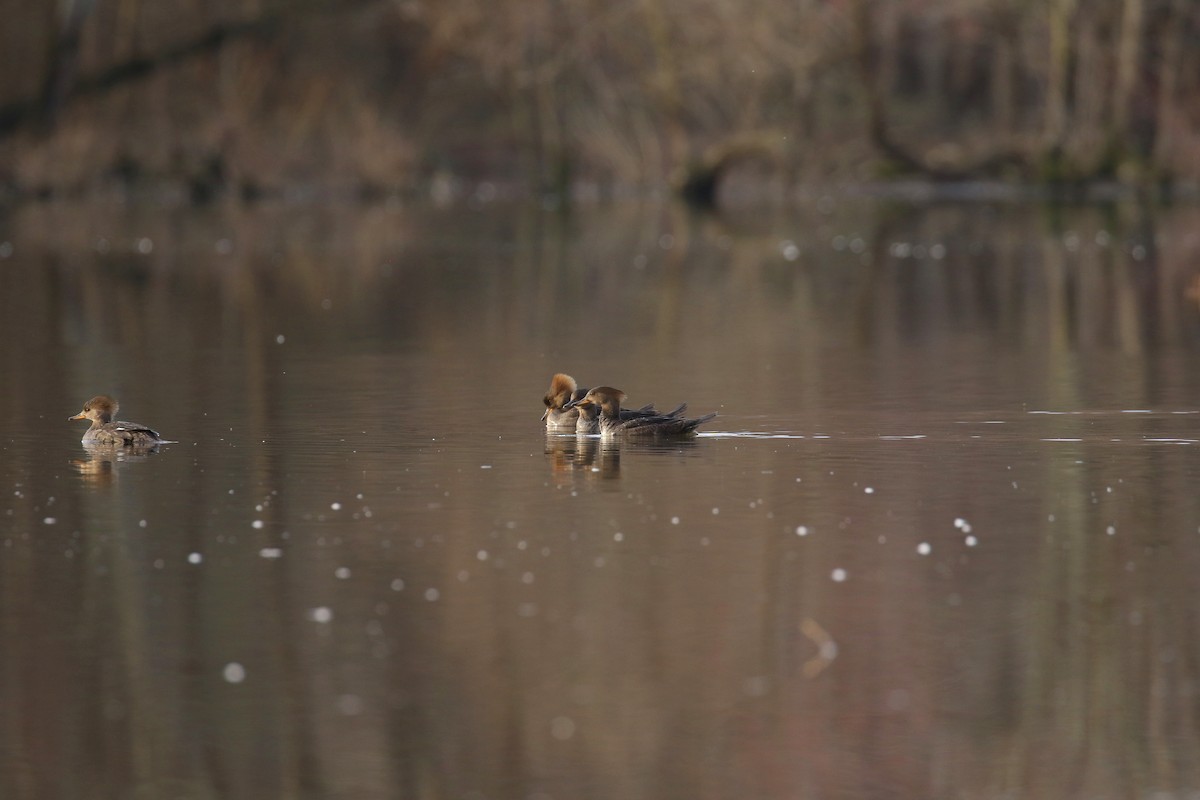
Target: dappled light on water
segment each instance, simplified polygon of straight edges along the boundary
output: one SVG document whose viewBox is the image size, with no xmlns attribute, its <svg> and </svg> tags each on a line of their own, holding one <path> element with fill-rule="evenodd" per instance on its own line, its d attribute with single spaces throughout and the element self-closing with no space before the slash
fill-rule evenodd
<svg viewBox="0 0 1200 800">
<path fill-rule="evenodd" d="M 568 218 L 522 209 L 209 212 L 172 217 L 45 207 L 24 210 L 0 225 L 11 292 L 0 295 L 0 326 L 14 379 L 0 399 L 0 797 L 22 799 L 143 796 L 316 797 L 1087 797 L 1185 796 L 1200 788 L 1200 637 L 1191 615 L 1200 557 L 1200 309 L 1187 290 L 1200 274 L 1196 212 L 1181 208 L 1148 218 L 1125 209 L 823 204 L 774 219 L 694 218 L 663 208 L 583 210 Z M 631 404 L 719 413 L 693 438 L 646 442 L 547 432 L 539 418 L 548 377 L 565 369 L 588 384 L 621 387 Z M 86 450 L 63 417 L 96 392 L 114 392 L 174 440 L 150 452 Z"/>
</svg>

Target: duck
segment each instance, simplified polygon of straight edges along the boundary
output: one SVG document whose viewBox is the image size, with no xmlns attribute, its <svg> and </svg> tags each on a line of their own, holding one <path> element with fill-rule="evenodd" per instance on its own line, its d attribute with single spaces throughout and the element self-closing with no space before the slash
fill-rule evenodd
<svg viewBox="0 0 1200 800">
<path fill-rule="evenodd" d="M 83 419 L 91 420 L 91 425 L 84 434 L 81 441 L 85 444 L 108 445 L 135 447 L 147 447 L 157 445 L 166 441 L 158 432 L 142 424 L 123 421 L 113 421 L 120 404 L 112 397 L 105 395 L 98 395 L 87 401 L 79 414 L 68 417 L 68 421 Z"/>
<path fill-rule="evenodd" d="M 587 389 L 580 390 L 575 379 L 569 375 L 562 373 L 557 373 L 552 376 L 550 387 L 543 399 L 546 410 L 541 417 L 548 429 L 563 428 L 574 428 L 580 413 L 575 409 L 566 409 L 566 405 L 575 399 L 581 399 L 586 394 Z"/>
<path fill-rule="evenodd" d="M 600 419 L 601 414 L 600 405 L 593 403 L 582 403 L 583 396 L 575 400 L 571 410 L 578 410 L 578 417 L 575 430 L 578 435 L 602 433 Z M 687 403 L 682 403 L 670 411 L 663 413 L 656 412 L 651 405 L 638 410 L 619 409 L 620 418 L 625 421 L 654 418 L 678 418 L 687 410 Z"/>
<path fill-rule="evenodd" d="M 568 430 L 573 429 L 579 432 L 595 432 L 593 429 L 579 431 L 579 409 L 569 405 L 572 401 L 581 400 L 590 390 L 586 387 L 579 387 L 575 379 L 569 375 L 562 373 L 557 373 L 552 376 L 550 388 L 543 399 L 546 410 L 541 417 L 549 430 Z M 619 413 L 622 419 L 629 419 L 660 415 L 650 403 L 638 409 L 621 409 Z M 670 413 L 674 414 L 681 413 L 686 406 L 686 403 Z"/>
<path fill-rule="evenodd" d="M 686 408 L 686 403 L 668 414 L 647 415 L 631 418 L 622 418 L 620 404 L 628 396 L 622 391 L 612 387 L 602 386 L 591 389 L 581 398 L 567 402 L 567 409 L 578 409 L 581 418 L 598 419 L 598 427 L 602 438 L 612 438 L 617 436 L 643 438 L 656 438 L 679 437 L 695 435 L 697 428 L 702 424 L 716 417 L 718 413 L 714 412 L 697 418 L 685 418 L 681 415 Z"/>
</svg>

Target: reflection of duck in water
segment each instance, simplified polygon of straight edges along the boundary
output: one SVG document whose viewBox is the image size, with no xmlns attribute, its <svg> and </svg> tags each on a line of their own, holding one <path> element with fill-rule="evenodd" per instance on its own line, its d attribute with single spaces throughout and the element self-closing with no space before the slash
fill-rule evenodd
<svg viewBox="0 0 1200 800">
<path fill-rule="evenodd" d="M 570 409 L 578 409 L 581 416 L 598 417 L 598 427 L 603 439 L 619 436 L 630 438 L 662 438 L 694 435 L 699 425 L 717 416 L 716 411 L 698 418 L 688 419 L 681 417 L 684 405 L 667 415 L 641 416 L 629 419 L 621 417 L 620 402 L 626 398 L 625 392 L 609 387 L 596 387 L 588 392 L 583 398 L 571 401 L 566 405 Z"/>
<path fill-rule="evenodd" d="M 574 407 L 567 407 L 570 402 L 584 398 L 588 391 L 586 387 L 580 388 L 571 376 L 561 373 L 553 375 L 549 390 L 543 399 L 546 410 L 541 418 L 546 424 L 547 429 L 566 431 L 576 429 L 579 413 Z M 651 403 L 639 409 L 623 409 L 619 411 L 622 419 L 627 419 L 658 415 Z M 671 413 L 676 414 L 682 410 L 682 406 Z"/>
<path fill-rule="evenodd" d="M 147 448 L 153 447 L 166 441 L 156 431 L 142 424 L 112 420 L 120 407 L 116 400 L 106 395 L 99 395 L 86 402 L 80 413 L 67 420 L 88 419 L 93 422 L 80 441 L 86 444 Z"/>
<path fill-rule="evenodd" d="M 159 447 L 157 443 L 150 445 L 133 445 L 127 446 L 89 442 L 84 442 L 83 446 L 88 454 L 88 459 L 72 459 L 70 463 L 88 483 L 95 485 L 108 484 L 116 480 L 119 468 L 116 464 L 128 462 L 143 461 L 150 456 L 159 453 Z"/>
<path fill-rule="evenodd" d="M 551 468 L 556 478 L 565 479 L 581 471 L 597 474 L 605 478 L 618 477 L 620 469 L 620 448 L 618 443 L 613 441 L 603 441 L 596 437 L 571 437 L 549 433 L 546 437 L 546 453 L 551 456 Z"/>
</svg>

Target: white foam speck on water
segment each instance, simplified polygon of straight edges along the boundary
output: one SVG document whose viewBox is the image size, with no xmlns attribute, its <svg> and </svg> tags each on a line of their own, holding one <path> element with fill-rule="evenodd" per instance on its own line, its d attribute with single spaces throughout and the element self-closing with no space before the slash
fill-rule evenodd
<svg viewBox="0 0 1200 800">
<path fill-rule="evenodd" d="M 225 680 L 230 683 L 237 684 L 243 682 L 246 676 L 245 668 L 239 663 L 235 662 L 229 662 L 224 668 L 222 673 Z"/>
<path fill-rule="evenodd" d="M 56 524 L 57 520 L 55 517 L 48 516 L 43 519 L 43 523 L 46 525 L 52 525 Z"/>
<path fill-rule="evenodd" d="M 1107 535 L 1112 536 L 1116 534 L 1116 529 L 1114 525 L 1109 525 L 1106 529 Z"/>
<path fill-rule="evenodd" d="M 680 517 L 676 516 L 672 516 L 670 521 L 672 525 L 679 525 L 680 523 Z"/>
<path fill-rule="evenodd" d="M 312 621 L 323 624 L 331 622 L 333 618 L 333 612 L 328 606 L 321 606 L 310 609 L 307 613 L 307 617 Z"/>
<path fill-rule="evenodd" d="M 874 489 L 874 488 L 869 486 L 864 488 L 864 493 L 867 494 L 873 494 L 875 490 Z"/>
<path fill-rule="evenodd" d="M 930 554 L 932 549 L 929 543 L 925 542 L 920 542 L 916 549 L 918 553 L 923 556 Z"/>
<path fill-rule="evenodd" d="M 1126 409 L 1120 411 L 1120 413 L 1127 414 L 1150 414 L 1154 413 L 1153 410 L 1147 409 Z"/>
<path fill-rule="evenodd" d="M 342 508 L 341 502 L 333 502 L 330 506 L 331 510 L 337 511 Z"/>
<path fill-rule="evenodd" d="M 264 526 L 264 521 L 255 519 L 251 524 L 252 528 L 257 529 L 262 529 Z"/>
<path fill-rule="evenodd" d="M 555 740 L 564 741 L 572 738 L 576 730 L 576 723 L 568 717 L 564 716 L 560 716 L 553 719 L 550 724 L 550 734 Z"/>
<path fill-rule="evenodd" d="M 795 528 L 795 535 L 802 537 L 807 536 L 809 531 L 808 527 L 804 525 L 800 525 Z"/>
<path fill-rule="evenodd" d="M 334 573 L 335 577 L 340 580 L 345 580 L 351 577 L 351 570 L 347 567 L 342 566 L 336 569 Z"/>
<path fill-rule="evenodd" d="M 438 589 L 434 588 L 430 588 L 425 591 L 424 595 L 426 600 L 430 602 L 436 602 L 440 597 L 440 593 Z"/>
<path fill-rule="evenodd" d="M 260 550 L 259 555 L 265 559 L 277 559 L 282 557 L 283 552 L 281 548 L 265 547 Z"/>
<path fill-rule="evenodd" d="M 203 561 L 203 557 L 201 553 L 197 552 L 193 552 L 188 555 L 187 559 L 190 564 L 199 564 Z"/>
<path fill-rule="evenodd" d="M 878 438 L 885 441 L 916 440 L 924 439 L 928 437 L 923 434 L 907 434 L 903 435 L 897 434 L 892 435 L 880 435 Z"/>
<path fill-rule="evenodd" d="M 1083 438 L 1071 437 L 1049 437 L 1040 439 L 1040 441 L 1047 442 L 1082 442 Z"/>
<path fill-rule="evenodd" d="M 965 537 L 964 542 L 968 547 L 974 547 L 978 544 L 978 540 L 974 535 L 969 535 Z"/>
<path fill-rule="evenodd" d="M 836 568 L 832 571 L 831 576 L 832 580 L 836 582 L 844 582 L 847 578 L 847 573 L 845 569 L 841 568 Z"/>
</svg>

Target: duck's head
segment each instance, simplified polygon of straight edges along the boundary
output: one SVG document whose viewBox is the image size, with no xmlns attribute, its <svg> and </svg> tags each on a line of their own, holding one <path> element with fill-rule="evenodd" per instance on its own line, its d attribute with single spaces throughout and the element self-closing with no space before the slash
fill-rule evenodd
<svg viewBox="0 0 1200 800">
<path fill-rule="evenodd" d="M 562 410 L 572 399 L 577 389 L 576 381 L 570 376 L 559 372 L 553 376 L 549 390 L 542 400 L 547 408 L 547 412 L 543 414 L 543 420 L 551 410 Z"/>
<path fill-rule="evenodd" d="M 591 404 L 600 408 L 607 416 L 614 416 L 619 414 L 621 402 L 626 399 L 626 394 L 621 390 L 605 386 L 592 388 L 581 398 L 567 404 L 566 408 L 582 407 L 586 404 Z"/>
<path fill-rule="evenodd" d="M 105 395 L 100 395 L 94 397 L 85 403 L 82 410 L 79 414 L 69 417 L 68 420 L 87 419 L 104 423 L 111 422 L 119 408 L 118 402 L 112 397 Z"/>
</svg>

